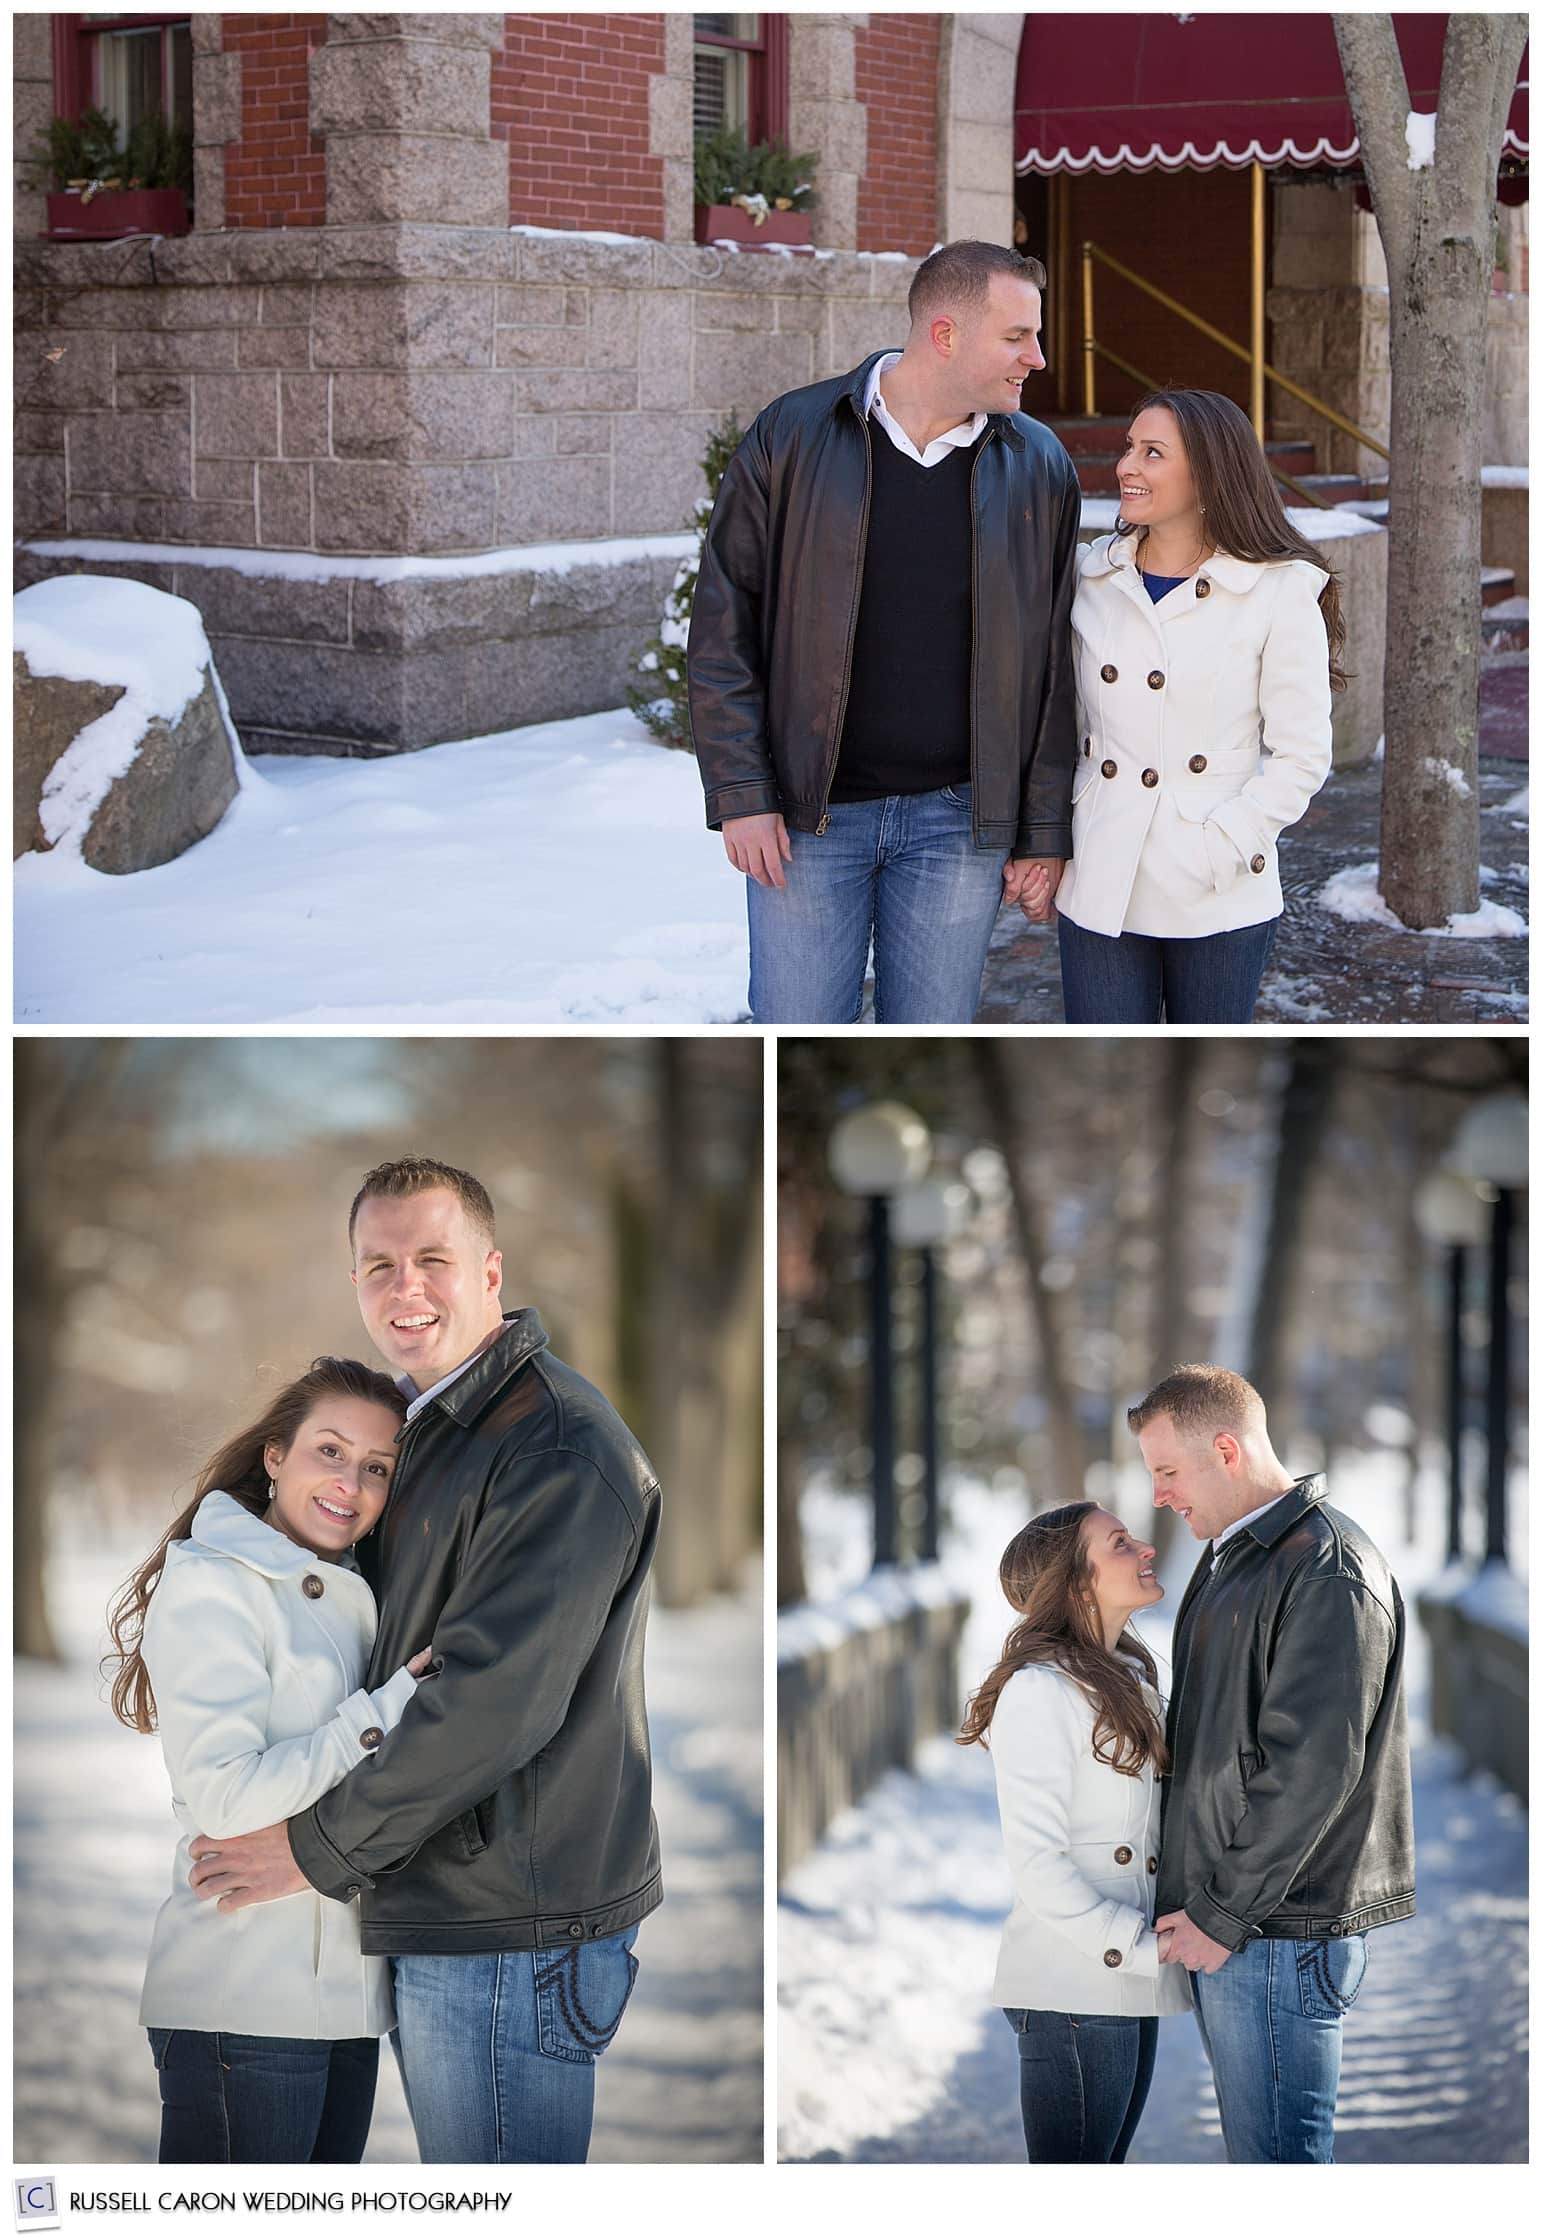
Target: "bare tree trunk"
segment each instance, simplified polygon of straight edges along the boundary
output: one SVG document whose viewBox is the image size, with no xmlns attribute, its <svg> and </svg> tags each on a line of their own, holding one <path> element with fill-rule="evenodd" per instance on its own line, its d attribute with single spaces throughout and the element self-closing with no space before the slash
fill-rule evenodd
<svg viewBox="0 0 1542 2238">
<path fill-rule="evenodd" d="M 1050 1419 L 1057 1503 L 1081 1500 L 1085 1495 L 1086 1456 L 1072 1388 L 1066 1373 L 1057 1299 L 1041 1280 L 1045 1254 L 1037 1206 L 1020 1170 L 1020 1147 L 1024 1133 L 1018 1113 L 1016 1078 L 999 1041 L 981 1038 L 968 1043 L 986 1112 L 1007 1168 L 1015 1228 L 1040 1351 L 1040 1367 Z"/>
<path fill-rule="evenodd" d="M 1301 1255 L 1307 1194 L 1319 1158 L 1344 1045 L 1332 1039 L 1311 1039 L 1292 1044 L 1280 1104 L 1277 1143 L 1268 1182 L 1269 1208 L 1253 1298 L 1244 1373 L 1259 1391 L 1269 1411 L 1277 1450 L 1296 1410 L 1286 1378 L 1289 1332 Z"/>
<path fill-rule="evenodd" d="M 1479 899 L 1477 735 L 1480 649 L 1481 477 L 1488 306 L 1494 257 L 1496 180 L 1506 117 L 1527 35 L 1526 15 L 1453 15 L 1448 19 L 1433 166 L 1410 169 L 1406 123 L 1411 101 L 1390 15 L 1340 14 L 1332 19 L 1386 257 L 1390 291 L 1391 421 L 1381 892 L 1404 924 L 1424 928 L 1477 908 Z"/>
<path fill-rule="evenodd" d="M 1188 1195 L 1188 1168 L 1198 1070 L 1198 1046 L 1187 1038 L 1167 1039 L 1163 1044 L 1159 1101 L 1161 1145 L 1156 1198 L 1154 1283 L 1151 1292 L 1150 1351 L 1154 1380 L 1190 1357 L 1189 1240 L 1193 1208 Z M 1148 1529 L 1160 1565 L 1176 1537 L 1179 1519 L 1167 1508 L 1153 1510 Z"/>
</svg>

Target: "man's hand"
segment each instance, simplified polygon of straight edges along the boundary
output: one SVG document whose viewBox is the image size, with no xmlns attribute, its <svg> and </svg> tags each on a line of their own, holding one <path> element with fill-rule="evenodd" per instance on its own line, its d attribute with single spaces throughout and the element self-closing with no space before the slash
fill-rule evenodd
<svg viewBox="0 0 1542 2238">
<path fill-rule="evenodd" d="M 1028 922 L 1048 923 L 1054 915 L 1054 898 L 1066 864 L 1063 858 L 1015 858 L 1007 863 L 1003 876 L 1003 899 L 1009 905 L 1019 906 Z"/>
<path fill-rule="evenodd" d="M 200 1834 L 189 1847 L 194 1863 L 189 1881 L 198 1897 L 217 1900 L 217 1908 L 225 1913 L 302 1892 L 311 1887 L 293 1859 L 285 1821 L 244 1835 L 217 1841 Z"/>
<path fill-rule="evenodd" d="M 1159 1954 L 1162 1963 L 1179 1963 L 1191 1970 L 1209 1975 L 1219 1971 L 1233 1953 L 1198 1929 L 1183 1909 L 1161 1916 L 1154 1924 L 1159 1938 Z"/>
<path fill-rule="evenodd" d="M 783 817 L 779 813 L 724 819 L 721 829 L 726 852 L 734 867 L 764 886 L 786 888 L 786 878 L 781 865 L 791 859 L 792 850 Z"/>
</svg>

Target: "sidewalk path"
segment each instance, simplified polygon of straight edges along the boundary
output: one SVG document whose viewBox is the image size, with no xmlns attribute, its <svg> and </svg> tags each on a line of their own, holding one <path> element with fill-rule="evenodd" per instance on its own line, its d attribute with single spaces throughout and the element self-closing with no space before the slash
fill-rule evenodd
<svg viewBox="0 0 1542 2238">
<path fill-rule="evenodd" d="M 1281 846 L 1285 911 L 1256 1015 L 1260 1023 L 1340 1022 L 1409 1024 L 1520 1023 L 1528 1016 L 1526 941 L 1518 938 L 1450 938 L 1348 921 L 1320 907 L 1317 896 L 1336 872 L 1378 859 L 1381 764 L 1336 773 Z M 1528 915 L 1526 776 L 1526 655 L 1492 657 L 1482 668 L 1479 773 L 1483 898 Z M 1017 911 L 1002 911 L 993 934 L 978 1023 L 1061 1023 L 1058 951 L 1053 928 L 1030 927 Z"/>
</svg>

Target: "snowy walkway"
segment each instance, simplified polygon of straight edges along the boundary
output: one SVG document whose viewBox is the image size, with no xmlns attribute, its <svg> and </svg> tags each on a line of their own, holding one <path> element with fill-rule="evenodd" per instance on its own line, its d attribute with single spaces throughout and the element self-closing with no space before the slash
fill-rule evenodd
<svg viewBox="0 0 1542 2238">
<path fill-rule="evenodd" d="M 16 1681 L 15 1996 L 14 2156 L 40 2164 L 153 2164 L 159 2120 L 154 2075 L 136 2015 L 145 1954 L 175 1844 L 158 1745 L 127 1733 L 106 1710 L 91 1661 L 93 1620 L 132 1562 L 117 1568 L 97 1562 L 70 1581 L 71 1661 L 57 1668 L 19 1662 Z M 688 1612 L 655 1612 L 650 1620 L 647 1683 L 667 1900 L 638 1931 L 639 1980 L 621 2031 L 598 2069 L 595 2162 L 759 2162 L 762 2150 L 762 1600 L 758 1574 L 739 1593 Z M 367 2163 L 413 2165 L 418 2159 L 392 2058 L 385 2055 Z"/>
<path fill-rule="evenodd" d="M 1023 2162 L 1014 2040 L 988 1996 L 1009 1890 L 988 1760 L 942 1736 L 922 1749 L 915 1774 L 891 1773 L 784 1882 L 779 1910 L 779 2158 L 797 2162 Z M 1523 1809 L 1485 1774 L 1468 1776 L 1450 1746 L 1430 1739 L 1422 1714 L 1427 1659 L 1418 1620 L 1409 1627 L 1419 1914 L 1369 1937 L 1366 1984 L 1345 2026 L 1336 2156 L 1347 2162 L 1521 2162 L 1527 2154 L 1527 1826 Z M 1209 2074 L 1192 2018 L 1164 2022 L 1154 2087 L 1130 2158 L 1141 2163 L 1220 2162 L 1224 2157 Z M 1338 1480 L 1339 1503 L 1365 1523 L 1391 1557 L 1408 1601 L 1431 1566 L 1431 1547 L 1399 1544 L 1392 1501 L 1372 1472 L 1363 1482 Z M 946 1557 L 951 1571 L 989 1584 L 995 1555 L 1022 1516 L 980 1496 L 964 1505 L 969 1537 Z M 995 1658 L 1007 1613 L 985 1592 L 965 1640 L 964 1668 L 971 1680 Z M 1192 1548 L 1178 1548 L 1166 1606 L 1175 1609 Z M 1152 1618 L 1141 1629 L 1161 1657 L 1167 1630 Z"/>
<path fill-rule="evenodd" d="M 62 855 L 26 854 L 15 866 L 15 1015 L 18 1023 L 524 1024 L 720 1024 L 744 1017 L 748 966 L 743 882 L 706 826 L 695 759 L 658 746 L 627 711 L 614 711 L 372 760 L 264 756 L 247 763 L 242 791 L 214 832 L 171 863 L 126 877 L 108 877 Z"/>
</svg>

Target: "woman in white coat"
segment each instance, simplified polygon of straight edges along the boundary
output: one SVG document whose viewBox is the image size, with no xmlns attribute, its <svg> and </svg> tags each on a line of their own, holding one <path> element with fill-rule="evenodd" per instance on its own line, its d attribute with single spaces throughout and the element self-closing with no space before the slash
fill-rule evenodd
<svg viewBox="0 0 1542 2238">
<path fill-rule="evenodd" d="M 1332 768 L 1331 690 L 1343 688 L 1344 629 L 1335 578 L 1288 520 L 1247 415 L 1222 395 L 1177 389 L 1148 396 L 1137 410 L 1119 467 L 1120 505 L 1116 530 L 1081 551 L 1072 621 L 1079 721 L 1072 810 L 1073 854 L 1056 892 L 1066 1021 L 1109 1023 L 1238 1023 L 1250 1021 L 1283 903 L 1276 848 L 1281 833 L 1298 820 Z"/>
<path fill-rule="evenodd" d="M 1008 1544 L 999 1567 L 1003 1591 L 1019 1616 L 993 1669 L 971 1699 L 959 1739 L 990 1747 L 1014 1899 L 1002 1936 L 993 1994 L 1018 2038 L 1021 2111 L 1030 2163 L 1124 2162 L 1145 2103 L 1156 2055 L 1158 2016 L 1188 2010 L 1191 1996 L 1183 1967 L 1164 1963 L 1152 1922 L 1160 1818 L 1155 1782 L 1168 1763 L 1154 1659 L 1128 1625 L 1133 1612 L 1164 1597 L 1152 1571 L 1153 1551 L 1104 1508 L 1082 1501 L 1037 1516 Z"/>
<path fill-rule="evenodd" d="M 406 1404 L 389 1378 L 354 1361 L 324 1358 L 275 1397 L 262 1419 L 225 1443 L 199 1475 L 195 1497 L 115 1601 L 110 1625 L 120 1664 L 111 1690 L 114 1713 L 139 1733 L 159 1732 L 181 1834 L 168 1898 L 156 1919 L 140 2010 L 161 2084 L 161 2163 L 348 2163 L 362 2160 L 373 2104 L 380 2037 L 394 2025 L 388 1962 L 362 1953 L 355 1907 L 310 1892 L 231 1912 L 197 1898 L 189 1884 L 189 1842 L 201 1831 L 217 1839 L 272 1824 L 308 1807 L 369 1756 L 400 1717 L 431 1657 L 427 1648 L 373 1692 L 362 1688 L 376 1629 L 375 1601 L 350 1552 L 384 1511 Z"/>
</svg>

